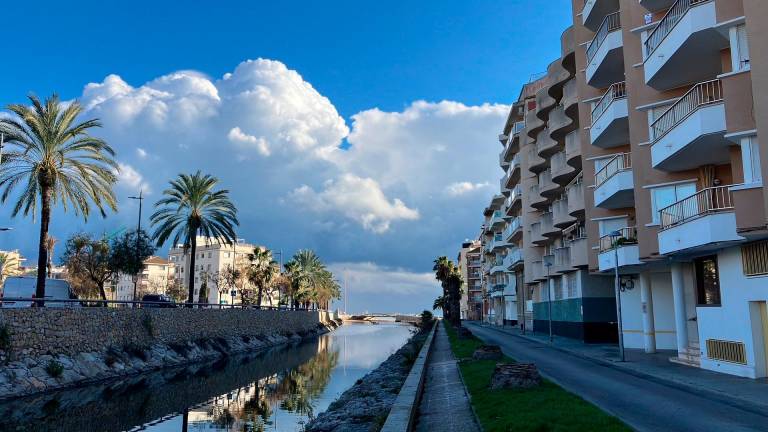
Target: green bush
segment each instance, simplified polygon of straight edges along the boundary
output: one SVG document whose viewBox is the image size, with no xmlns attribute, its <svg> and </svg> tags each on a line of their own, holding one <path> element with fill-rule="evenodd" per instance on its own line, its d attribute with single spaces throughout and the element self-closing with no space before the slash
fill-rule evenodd
<svg viewBox="0 0 768 432">
<path fill-rule="evenodd" d="M 424 310 L 421 314 L 421 320 L 419 325 L 421 329 L 428 329 L 430 325 L 431 326 L 434 319 L 433 313 L 427 310 Z"/>
<path fill-rule="evenodd" d="M 64 368 L 62 364 L 56 360 L 52 358 L 45 367 L 45 371 L 49 374 L 48 375 L 54 378 L 58 378 L 62 375 Z"/>
</svg>

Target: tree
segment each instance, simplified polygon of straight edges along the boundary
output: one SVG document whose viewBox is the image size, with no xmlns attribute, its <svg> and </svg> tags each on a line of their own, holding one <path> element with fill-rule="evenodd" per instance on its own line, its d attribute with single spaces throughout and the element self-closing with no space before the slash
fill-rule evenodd
<svg viewBox="0 0 768 432">
<path fill-rule="evenodd" d="M 102 300 L 107 300 L 104 284 L 116 275 L 116 271 L 111 265 L 110 245 L 106 238 L 95 238 L 89 233 L 78 233 L 69 238 L 65 244 L 65 250 L 62 259 L 68 273 L 73 277 L 93 284 L 98 290 Z"/>
<path fill-rule="evenodd" d="M 47 272 L 47 277 L 50 278 L 52 277 L 53 263 L 53 258 L 54 250 L 55 246 L 58 241 L 55 237 L 48 235 L 47 237 L 45 246 L 47 251 L 47 266 L 46 264 Z"/>
<path fill-rule="evenodd" d="M 201 281 L 201 285 L 198 297 L 198 303 L 204 304 L 208 304 L 208 287 L 209 275 L 207 271 L 202 271 L 200 274 Z"/>
<path fill-rule="evenodd" d="M 435 271 L 436 279 L 441 282 L 443 293 L 441 305 L 444 315 L 448 321 L 457 326 L 461 326 L 460 317 L 460 306 L 461 288 L 463 281 L 459 270 L 450 259 L 444 256 L 440 256 L 434 262 L 433 271 Z"/>
<path fill-rule="evenodd" d="M 144 230 L 131 230 L 116 238 L 112 242 L 110 248 L 110 268 L 117 274 L 118 272 L 130 275 L 134 278 L 134 287 L 133 300 L 137 300 L 137 284 L 138 280 L 137 276 L 144 270 L 144 264 L 145 260 L 153 255 L 156 250 L 147 234 Z"/>
<path fill-rule="evenodd" d="M 257 245 L 252 253 L 248 255 L 249 264 L 248 271 L 248 280 L 256 287 L 257 291 L 256 304 L 261 307 L 264 293 L 277 277 L 280 273 L 279 264 L 273 259 L 271 250 Z"/>
<path fill-rule="evenodd" d="M 186 289 L 183 283 L 180 279 L 173 279 L 168 282 L 166 289 L 166 294 L 176 302 L 184 301 L 186 297 Z"/>
<path fill-rule="evenodd" d="M 171 237 L 174 245 L 182 239 L 185 248 L 191 250 L 188 292 L 188 303 L 194 303 L 195 260 L 198 234 L 232 246 L 236 239 L 234 227 L 238 225 L 237 211 L 230 199 L 228 190 L 214 190 L 219 180 L 211 175 L 204 175 L 198 170 L 194 175 L 180 174 L 178 178 L 170 182 L 170 187 L 163 191 L 163 197 L 155 203 L 156 210 L 149 218 L 155 230 L 152 236 L 159 248 Z"/>
<path fill-rule="evenodd" d="M 18 257 L 17 253 L 4 252 L 0 252 L 0 286 L 2 286 L 4 281 L 7 277 L 14 276 L 18 275 L 20 273 L 19 268 L 20 263 Z"/>
<path fill-rule="evenodd" d="M 13 218 L 21 211 L 25 217 L 31 213 L 34 219 L 40 204 L 40 228 L 38 251 L 36 297 L 38 306 L 44 306 L 46 274 L 48 259 L 46 244 L 53 206 L 60 203 L 66 212 L 70 207 L 87 221 L 93 204 L 105 218 L 107 209 L 116 210 L 116 200 L 113 192 L 118 166 L 114 158 L 114 150 L 103 140 L 90 135 L 89 131 L 102 125 L 96 118 L 77 123 L 77 119 L 83 111 L 82 105 L 77 101 L 62 103 L 56 93 L 42 103 L 36 96 L 29 96 L 32 105 L 12 104 L 7 107 L 15 116 L 0 119 L 0 129 L 10 150 L 3 154 L 0 176 L 0 188 L 4 188 L 0 200 L 4 203 L 16 187 L 21 185 L 22 190 L 11 212 Z"/>
<path fill-rule="evenodd" d="M 299 250 L 285 265 L 285 275 L 290 281 L 289 287 L 294 306 L 300 305 L 307 307 L 313 305 L 327 308 L 331 300 L 341 298 L 341 293 L 339 284 L 314 252 L 310 250 Z"/>
<path fill-rule="evenodd" d="M 237 289 L 239 283 L 243 276 L 243 273 L 241 269 L 233 265 L 228 264 L 222 271 L 218 273 L 218 285 L 225 287 L 227 289 L 227 293 L 231 293 L 232 291 Z M 251 303 L 247 294 L 244 295 L 242 291 L 240 292 L 241 299 L 245 305 Z"/>
</svg>

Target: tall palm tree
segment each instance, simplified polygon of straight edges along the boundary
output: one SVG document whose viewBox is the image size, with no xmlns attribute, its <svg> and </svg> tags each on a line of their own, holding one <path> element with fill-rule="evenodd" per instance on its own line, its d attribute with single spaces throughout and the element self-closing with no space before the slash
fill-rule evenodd
<svg viewBox="0 0 768 432">
<path fill-rule="evenodd" d="M 308 250 L 300 250 L 285 264 L 286 274 L 291 282 L 291 291 L 294 304 L 301 304 L 306 307 L 314 304 L 319 307 L 327 307 L 330 300 L 340 298 L 340 286 L 314 251 Z"/>
<path fill-rule="evenodd" d="M 442 307 L 443 313 L 446 319 L 450 319 L 450 308 L 448 306 L 450 302 L 448 288 L 448 279 L 453 267 L 453 263 L 445 256 L 441 256 L 434 260 L 433 272 L 434 270 L 436 278 L 440 283 L 444 294 L 442 295 L 445 307 Z"/>
<path fill-rule="evenodd" d="M 11 150 L 3 155 L 2 166 L 0 173 L 0 188 L 4 188 L 0 202 L 5 202 L 16 187 L 21 185 L 21 192 L 12 210 L 12 217 L 22 212 L 25 216 L 31 214 L 35 217 L 39 200 L 40 210 L 40 229 L 38 253 L 36 297 L 40 299 L 37 304 L 42 307 L 45 294 L 46 267 L 48 262 L 46 243 L 53 205 L 61 204 L 66 212 L 71 207 L 76 214 L 81 214 L 86 221 L 90 214 L 92 204 L 99 210 L 102 216 L 106 216 L 106 209 L 116 210 L 116 200 L 113 192 L 118 166 L 114 159 L 114 151 L 105 141 L 90 135 L 90 130 L 102 126 L 98 119 L 93 119 L 77 122 L 84 109 L 77 101 L 66 104 L 55 94 L 42 102 L 35 96 L 29 96 L 32 105 L 12 104 L 6 108 L 16 116 L 0 119 L 0 130 Z"/>
<path fill-rule="evenodd" d="M 279 274 L 280 271 L 278 263 L 273 259 L 272 252 L 265 247 L 257 246 L 248 256 L 249 263 L 248 274 L 248 279 L 257 289 L 257 297 L 256 304 L 260 307 L 262 303 L 263 293 Z"/>
<path fill-rule="evenodd" d="M 236 237 L 234 227 L 239 225 L 236 208 L 230 199 L 228 190 L 213 190 L 219 182 L 217 178 L 197 171 L 194 175 L 180 174 L 177 179 L 170 181 L 170 187 L 163 191 L 163 197 L 155 203 L 156 210 L 149 218 L 154 229 L 153 238 L 159 248 L 170 238 L 175 246 L 182 238 L 184 247 L 191 251 L 188 285 L 188 303 L 194 303 L 194 285 L 197 238 L 199 234 L 228 245 L 234 244 Z"/>
</svg>

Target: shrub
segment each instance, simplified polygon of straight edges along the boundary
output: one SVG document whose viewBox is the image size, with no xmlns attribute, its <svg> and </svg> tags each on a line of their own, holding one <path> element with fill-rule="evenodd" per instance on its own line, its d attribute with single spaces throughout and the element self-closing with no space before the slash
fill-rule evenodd
<svg viewBox="0 0 768 432">
<path fill-rule="evenodd" d="M 49 374 L 48 375 L 54 378 L 58 378 L 62 375 L 64 368 L 62 364 L 56 360 L 52 358 L 45 367 L 45 371 Z"/>
<path fill-rule="evenodd" d="M 434 319 L 433 313 L 427 310 L 424 310 L 421 314 L 421 320 L 419 325 L 421 329 L 428 329 L 429 327 L 432 323 Z"/>
</svg>

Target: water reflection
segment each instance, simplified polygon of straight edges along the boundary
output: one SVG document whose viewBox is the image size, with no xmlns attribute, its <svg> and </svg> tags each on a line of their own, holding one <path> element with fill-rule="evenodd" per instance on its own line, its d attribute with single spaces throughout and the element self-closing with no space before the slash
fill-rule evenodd
<svg viewBox="0 0 768 432">
<path fill-rule="evenodd" d="M 162 371 L 119 381 L 18 400 L 0 405 L 0 430 L 27 431 L 106 431 L 143 430 L 155 432 L 200 431 L 300 431 L 306 422 L 322 411 L 359 378 L 379 364 L 406 341 L 411 331 L 407 326 L 385 324 L 381 325 L 346 325 L 334 332 L 297 345 L 277 348 L 258 355 L 235 357 L 214 363 L 193 365 L 186 368 Z"/>
</svg>

